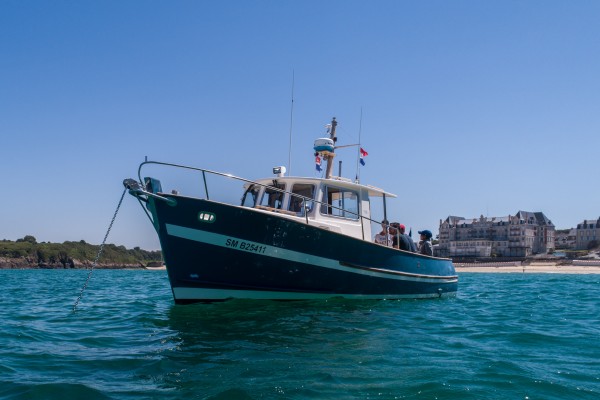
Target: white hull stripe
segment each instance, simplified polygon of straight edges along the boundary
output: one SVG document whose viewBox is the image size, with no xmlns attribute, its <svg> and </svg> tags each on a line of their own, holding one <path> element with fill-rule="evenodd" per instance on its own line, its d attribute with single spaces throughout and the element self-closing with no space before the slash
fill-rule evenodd
<svg viewBox="0 0 600 400">
<path fill-rule="evenodd" d="M 200 299 L 207 300 L 224 300 L 237 298 L 242 299 L 273 300 L 298 300 L 321 299 L 339 298 L 356 299 L 369 299 L 373 300 L 388 299 L 400 299 L 407 298 L 411 299 L 422 298 L 429 298 L 448 297 L 455 296 L 457 292 L 445 292 L 440 295 L 438 293 L 424 294 L 330 294 L 299 292 L 264 291 L 242 290 L 214 289 L 196 288 L 174 287 L 173 292 L 176 300 L 196 300 Z"/>
<path fill-rule="evenodd" d="M 237 238 L 171 224 L 166 224 L 167 233 L 172 236 L 221 247 L 227 248 L 231 250 L 247 252 L 269 257 L 295 262 L 362 275 L 381 278 L 415 282 L 440 283 L 453 283 L 457 281 L 457 276 L 452 276 L 445 278 L 416 275 L 399 275 L 397 271 L 390 270 L 389 272 L 379 269 L 364 269 L 341 265 L 338 260 L 331 259 L 266 245 Z"/>
</svg>

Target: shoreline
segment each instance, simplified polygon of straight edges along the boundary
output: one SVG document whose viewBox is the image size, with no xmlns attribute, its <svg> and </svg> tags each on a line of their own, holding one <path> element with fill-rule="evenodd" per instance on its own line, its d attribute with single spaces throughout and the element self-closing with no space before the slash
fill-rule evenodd
<svg viewBox="0 0 600 400">
<path fill-rule="evenodd" d="M 474 264 L 470 266 L 463 264 L 454 267 L 457 273 L 465 272 L 482 273 L 527 273 L 572 274 L 600 274 L 600 266 L 562 265 L 555 263 L 546 262 L 544 263 L 533 263 L 529 265 L 507 265 L 485 266 L 478 266 Z"/>
</svg>

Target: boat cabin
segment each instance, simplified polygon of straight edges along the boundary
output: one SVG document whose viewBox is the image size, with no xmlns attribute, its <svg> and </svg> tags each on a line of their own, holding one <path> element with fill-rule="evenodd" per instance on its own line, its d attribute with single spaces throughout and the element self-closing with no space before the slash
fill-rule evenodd
<svg viewBox="0 0 600 400">
<path fill-rule="evenodd" d="M 370 241 L 372 236 L 371 227 L 371 209 L 370 202 L 372 197 L 382 197 L 384 208 L 386 197 L 396 197 L 395 195 L 374 187 L 356 183 L 346 178 L 334 177 L 329 179 L 317 178 L 285 177 L 280 175 L 273 179 L 260 179 L 255 182 L 244 185 L 245 192 L 242 198 L 242 206 L 254 208 L 266 212 L 273 212 L 278 213 L 287 218 L 300 220 L 308 224 L 353 237 Z"/>
</svg>

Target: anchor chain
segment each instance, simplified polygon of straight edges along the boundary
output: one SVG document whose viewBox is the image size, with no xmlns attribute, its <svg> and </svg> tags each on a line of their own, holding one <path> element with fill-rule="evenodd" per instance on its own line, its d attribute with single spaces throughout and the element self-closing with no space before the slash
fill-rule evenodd
<svg viewBox="0 0 600 400">
<path fill-rule="evenodd" d="M 95 259 L 90 269 L 86 280 L 77 299 L 74 304 L 72 310 L 74 313 L 78 304 L 82 298 L 84 292 L 87 287 L 94 269 L 96 266 L 99 259 L 100 258 L 107 239 L 113 224 L 115 220 L 123 200 L 125 194 L 127 190 L 126 187 L 122 194 L 116 209 L 103 240 Z"/>
</svg>

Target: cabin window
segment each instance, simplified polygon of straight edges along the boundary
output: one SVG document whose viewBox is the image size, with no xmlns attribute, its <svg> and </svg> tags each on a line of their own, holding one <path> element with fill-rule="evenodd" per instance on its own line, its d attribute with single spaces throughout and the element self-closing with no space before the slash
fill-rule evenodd
<svg viewBox="0 0 600 400">
<path fill-rule="evenodd" d="M 357 220 L 358 218 L 358 211 L 359 199 L 358 192 L 347 189 L 328 186 L 324 187 L 321 208 L 321 214 L 334 216 Z"/>
<path fill-rule="evenodd" d="M 312 200 L 314 196 L 315 186 L 311 184 L 300 184 L 298 183 L 293 185 L 291 192 L 288 210 L 294 212 L 303 214 L 303 204 L 305 209 L 309 212 L 312 210 L 313 204 Z M 311 200 L 306 200 L 304 197 L 311 199 Z"/>
<path fill-rule="evenodd" d="M 246 191 L 243 196 L 242 199 L 242 206 L 249 207 L 254 207 L 256 204 L 260 188 L 259 186 L 255 185 L 251 185 Z"/>
<path fill-rule="evenodd" d="M 273 186 L 266 186 L 265 190 L 261 199 L 260 205 L 276 209 L 282 209 L 283 205 L 283 201 L 285 185 L 279 184 L 275 182 Z"/>
</svg>

